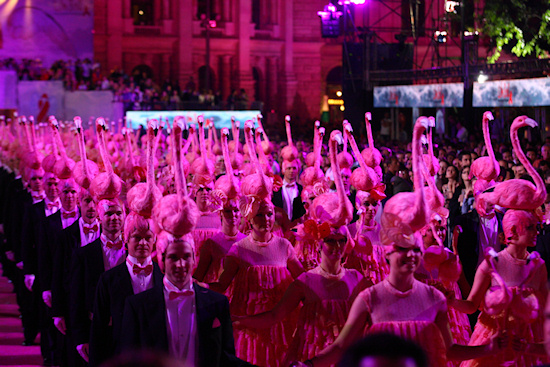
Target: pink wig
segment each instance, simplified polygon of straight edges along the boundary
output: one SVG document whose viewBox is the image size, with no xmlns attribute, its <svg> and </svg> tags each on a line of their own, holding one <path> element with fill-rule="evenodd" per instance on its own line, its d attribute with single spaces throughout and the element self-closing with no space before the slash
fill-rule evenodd
<svg viewBox="0 0 550 367">
<path fill-rule="evenodd" d="M 537 216 L 534 212 L 530 211 L 509 209 L 506 212 L 503 218 L 502 225 L 505 237 L 509 238 L 513 235 L 512 228 L 514 226 L 517 232 L 521 232 L 525 230 L 528 225 L 537 223 L 539 220 Z"/>
<path fill-rule="evenodd" d="M 89 189 L 92 194 L 98 201 L 104 199 L 110 199 L 118 197 L 120 195 L 124 182 L 114 173 L 105 144 L 104 131 L 108 127 L 103 118 L 98 118 L 96 121 L 96 130 L 99 135 L 99 139 L 98 143 L 100 152 L 106 171 L 97 175 L 91 183 Z"/>
<path fill-rule="evenodd" d="M 128 216 L 126 217 L 124 225 L 124 240 L 127 242 L 131 234 L 137 231 L 144 231 L 149 230 L 153 231 L 154 226 L 153 222 L 150 218 L 146 218 L 134 212 L 130 212 Z"/>
<path fill-rule="evenodd" d="M 117 206 L 121 207 L 122 210 L 125 214 L 125 208 L 122 202 L 119 198 L 113 198 L 111 199 L 103 199 L 98 202 L 96 208 L 97 208 L 98 216 L 101 220 L 103 220 L 105 216 L 105 212 L 109 209 L 110 206 Z"/>
</svg>

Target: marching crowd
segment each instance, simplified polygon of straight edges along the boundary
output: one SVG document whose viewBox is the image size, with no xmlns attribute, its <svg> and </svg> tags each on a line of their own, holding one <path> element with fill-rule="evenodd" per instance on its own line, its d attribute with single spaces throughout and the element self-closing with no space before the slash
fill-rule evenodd
<svg viewBox="0 0 550 367">
<path fill-rule="evenodd" d="M 457 144 L 433 139 L 434 118 L 421 116 L 414 124 L 411 143 L 397 147 L 375 147 L 369 113 L 365 118 L 368 145 L 358 144 L 352 126 L 345 120 L 340 130 L 327 131 L 316 121 L 312 143 L 293 140 L 290 116 L 285 117 L 287 142 L 272 142 L 262 125 L 261 117 L 218 130 L 200 115 L 196 122 L 177 116 L 171 125 L 167 121 L 149 120 L 144 135 L 127 128 L 112 134 L 102 117 L 86 130 L 77 116 L 73 126 L 61 127 L 52 115 L 48 128 L 35 128 L 32 118 L 0 123 L 0 205 L 1 260 L 3 273 L 13 282 L 22 317 L 26 345 L 34 345 L 38 332 L 45 365 L 98 366 L 139 350 L 151 350 L 177 359 L 183 366 L 332 366 L 342 359 L 342 366 L 362 365 L 353 353 L 369 353 L 394 363 L 403 363 L 407 355 L 372 347 L 382 340 L 398 346 L 388 333 L 413 342 L 422 348 L 414 366 L 537 366 L 547 363 L 543 327 L 547 290 L 547 189 L 550 160 L 550 144 L 521 146 L 518 130 L 535 128 L 538 123 L 524 115 L 516 117 L 510 127 L 511 146 L 492 143 L 489 132 L 492 115 L 486 111 L 480 124 L 484 142 Z"/>
</svg>

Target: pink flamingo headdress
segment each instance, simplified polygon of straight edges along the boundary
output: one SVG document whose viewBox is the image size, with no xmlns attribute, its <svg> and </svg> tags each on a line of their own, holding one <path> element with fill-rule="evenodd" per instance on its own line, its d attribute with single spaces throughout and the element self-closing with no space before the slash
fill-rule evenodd
<svg viewBox="0 0 550 367">
<path fill-rule="evenodd" d="M 288 144 L 288 145 L 282 148 L 281 153 L 282 159 L 288 161 L 292 161 L 298 158 L 299 153 L 298 150 L 293 143 L 292 136 L 291 132 L 290 117 L 291 116 L 287 115 L 285 117 L 285 125 Z"/>
<path fill-rule="evenodd" d="M 342 178 L 335 172 L 340 172 L 340 168 L 338 164 L 337 155 L 337 144 L 343 144 L 343 139 L 340 131 L 335 130 L 330 134 L 329 145 L 329 153 L 332 169 L 335 174 L 336 193 L 332 192 L 322 194 L 314 199 L 309 211 L 312 218 L 319 223 L 328 222 L 332 227 L 337 228 L 349 224 L 353 215 L 353 206 L 345 193 Z"/>
<path fill-rule="evenodd" d="M 338 161 L 341 168 L 347 168 L 351 169 L 352 166 L 354 162 L 354 160 L 352 156 L 348 151 L 348 135 L 344 132 L 343 131 L 343 136 L 344 140 L 343 149 L 337 156 Z M 343 128 L 347 125 L 349 124 L 348 120 L 344 120 L 343 123 Z"/>
<path fill-rule="evenodd" d="M 263 116 L 260 114 L 257 115 L 257 120 L 259 129 L 261 132 L 263 139 L 261 142 L 260 146 L 263 151 L 265 155 L 269 155 L 272 153 L 273 149 L 273 145 L 270 141 L 262 124 L 262 120 Z"/>
<path fill-rule="evenodd" d="M 381 242 L 385 245 L 389 245 L 398 244 L 403 247 L 412 247 L 416 243 L 420 243 L 421 239 L 417 232 L 427 224 L 429 219 L 429 212 L 426 206 L 423 187 L 423 175 L 421 171 L 422 155 L 421 136 L 428 126 L 428 118 L 422 116 L 417 119 L 413 131 L 412 152 L 415 192 L 402 192 L 393 196 L 387 201 L 383 211 L 381 223 L 382 227 L 380 235 Z"/>
<path fill-rule="evenodd" d="M 181 139 L 182 127 L 180 121 L 174 121 L 173 128 L 171 132 L 172 140 L 172 149 L 173 163 L 176 181 L 176 194 L 167 195 L 161 198 L 155 206 L 153 210 L 153 217 L 160 229 L 165 231 L 176 237 L 181 237 L 191 232 L 195 227 L 200 214 L 199 210 L 194 201 L 189 198 L 185 179 L 181 163 L 182 159 L 181 148 Z"/>
<path fill-rule="evenodd" d="M 251 121 L 247 121 L 244 130 L 246 143 L 249 148 L 251 163 L 253 165 L 255 172 L 244 177 L 241 182 L 241 191 L 245 198 L 246 205 L 241 210 L 244 217 L 248 217 L 253 210 L 255 204 L 270 199 L 273 191 L 273 184 L 269 178 L 263 173 L 263 170 L 255 153 L 255 149 L 253 145 L 252 130 L 253 126 Z"/>
<path fill-rule="evenodd" d="M 155 145 L 155 137 L 158 133 L 159 129 L 159 125 L 157 119 L 150 119 L 147 124 L 147 174 L 146 183 L 138 183 L 129 190 L 127 194 L 127 200 L 130 210 L 146 218 L 151 217 L 154 206 L 159 201 L 162 196 L 160 189 L 155 185 L 154 163 Z"/>
<path fill-rule="evenodd" d="M 42 166 L 46 172 L 53 172 L 55 164 L 60 158 L 60 156 L 57 145 L 56 141 L 57 141 L 56 135 L 60 134 L 59 133 L 57 127 L 52 121 L 56 119 L 52 116 L 50 116 L 50 120 L 49 126 L 50 126 L 52 142 L 51 143 L 52 153 L 46 156 L 42 161 Z"/>
<path fill-rule="evenodd" d="M 196 159 L 192 162 L 190 167 L 190 171 L 193 176 L 193 184 L 198 187 L 209 186 L 213 182 L 215 166 L 214 162 L 209 158 L 207 156 L 207 152 L 205 139 L 204 134 L 204 116 L 198 116 L 199 134 L 199 144 L 201 152 L 200 159 Z"/>
<path fill-rule="evenodd" d="M 98 145 L 101 157 L 105 168 L 105 172 L 99 173 L 92 181 L 89 188 L 90 192 L 96 201 L 99 201 L 103 199 L 110 199 L 118 197 L 120 194 L 124 183 L 114 172 L 105 144 L 105 139 L 104 135 L 108 128 L 104 118 L 98 118 L 96 121 L 96 131 L 98 135 Z"/>
<path fill-rule="evenodd" d="M 435 127 L 435 118 L 431 116 L 427 118 L 429 122 L 429 127 L 427 131 L 428 154 L 424 154 L 423 157 L 425 165 L 428 169 L 429 177 L 433 177 L 436 175 L 440 168 L 439 160 L 435 157 L 433 147 L 433 139 L 432 134 Z"/>
<path fill-rule="evenodd" d="M 368 142 L 369 146 L 362 151 L 361 153 L 366 164 L 370 167 L 374 169 L 377 167 L 379 167 L 382 160 L 382 156 L 380 152 L 374 145 L 374 141 L 373 137 L 371 124 L 372 116 L 370 112 L 365 112 L 365 120 Z"/>
<path fill-rule="evenodd" d="M 322 140 L 325 133 L 325 129 L 321 127 L 315 131 L 316 135 L 313 139 L 317 141 L 317 144 L 314 144 L 314 156 L 315 160 L 313 165 L 305 169 L 301 176 L 302 181 L 304 186 L 314 186 L 318 182 L 325 182 L 325 177 L 323 172 L 320 167 L 321 157 Z"/>
<path fill-rule="evenodd" d="M 37 148 L 36 143 L 34 123 L 34 119 L 32 118 L 27 119 L 23 116 L 21 119 L 23 125 L 27 140 L 27 151 L 23 155 L 22 159 L 26 166 L 30 167 L 33 169 L 37 169 L 41 168 L 42 161 L 44 157 Z"/>
<path fill-rule="evenodd" d="M 470 180 L 474 176 L 481 180 L 488 181 L 488 182 L 496 179 L 500 172 L 500 167 L 495 157 L 492 145 L 489 129 L 489 121 L 493 121 L 494 117 L 490 111 L 486 111 L 483 115 L 482 124 L 484 140 L 488 154 L 488 157 L 479 157 L 471 164 L 469 178 Z"/>
<path fill-rule="evenodd" d="M 318 120 L 314 122 L 313 143 L 313 151 L 309 152 L 306 156 L 305 161 L 307 167 L 311 167 L 315 164 L 317 144 L 319 144 L 318 137 L 319 137 L 318 132 L 320 128 L 320 121 Z"/>
<path fill-rule="evenodd" d="M 492 192 L 486 192 L 478 196 L 477 200 L 480 200 L 480 204 L 484 201 L 509 209 L 524 210 L 536 210 L 544 203 L 547 195 L 546 188 L 543 180 L 527 158 L 520 145 L 518 134 L 518 130 L 523 127 L 529 127 L 533 128 L 538 125 L 535 121 L 525 116 L 520 116 L 515 118 L 510 129 L 510 136 L 513 148 L 519 160 L 523 165 L 534 180 L 535 185 L 526 180 L 520 179 L 513 179 L 498 183 Z M 485 205 L 478 205 L 482 207 Z"/>
<path fill-rule="evenodd" d="M 53 144 L 55 144 L 60 155 L 59 159 L 55 161 L 52 171 L 58 178 L 63 179 L 72 177 L 73 171 L 75 164 L 74 160 L 68 157 L 65 147 L 58 130 L 60 126 L 54 116 L 50 116 L 50 124 L 54 130 L 53 137 Z"/>
<path fill-rule="evenodd" d="M 379 175 L 369 166 L 365 162 L 362 155 L 359 151 L 353 135 L 353 130 L 350 123 L 344 123 L 344 133 L 348 136 L 348 140 L 356 157 L 359 162 L 359 167 L 354 170 L 350 178 L 350 183 L 358 190 L 365 191 L 369 191 L 381 184 Z"/>
<path fill-rule="evenodd" d="M 221 132 L 221 146 L 226 172 L 227 173 L 216 180 L 215 187 L 211 195 L 214 198 L 218 198 L 218 208 L 221 209 L 224 203 L 232 199 L 234 199 L 240 196 L 240 183 L 238 179 L 234 174 L 233 168 L 231 164 L 228 143 L 229 130 L 227 128 L 223 128 Z"/>
<path fill-rule="evenodd" d="M 82 127 L 82 122 L 80 117 L 76 116 L 74 120 L 75 125 L 78 138 L 79 150 L 81 160 L 76 163 L 73 172 L 74 177 L 78 185 L 86 189 L 89 189 L 91 182 L 97 175 L 99 173 L 99 169 L 97 165 L 94 161 L 87 159 L 85 142 L 84 135 Z"/>
</svg>

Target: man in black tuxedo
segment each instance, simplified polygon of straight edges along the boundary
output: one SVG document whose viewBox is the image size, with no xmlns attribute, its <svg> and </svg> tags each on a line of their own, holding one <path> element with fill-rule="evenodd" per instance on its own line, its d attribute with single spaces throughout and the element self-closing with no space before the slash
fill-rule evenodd
<svg viewBox="0 0 550 367">
<path fill-rule="evenodd" d="M 6 242 L 5 247 L 7 260 L 9 260 L 12 273 L 12 279 L 21 313 L 24 337 L 23 345 L 34 345 L 34 341 L 39 331 L 39 323 L 37 307 L 38 303 L 35 298 L 37 293 L 33 294 L 32 289 L 26 288 L 24 280 L 22 245 L 23 224 L 28 208 L 43 201 L 45 194 L 43 188 L 43 177 L 44 173 L 43 169 L 35 170 L 24 168 L 26 179 L 25 181 L 21 175 L 14 175 L 13 180 L 7 189 L 7 201 L 4 208 L 4 231 Z"/>
<path fill-rule="evenodd" d="M 54 324 L 61 334 L 65 335 L 64 355 L 69 366 L 76 366 L 85 363 L 78 354 L 74 347 L 73 332 L 70 322 L 69 311 L 69 303 L 70 281 L 71 277 L 70 268 L 72 255 L 75 249 L 83 247 L 93 242 L 99 238 L 100 234 L 100 227 L 97 215 L 96 205 L 88 190 L 81 188 L 78 194 L 78 206 L 80 210 L 80 218 L 66 228 L 62 230 L 57 241 L 57 245 L 55 251 L 53 268 L 51 293 L 52 297 L 52 313 Z"/>
<path fill-rule="evenodd" d="M 97 284 L 102 273 L 124 262 L 126 257 L 126 252 L 123 247 L 122 230 L 125 216 L 124 207 L 119 198 L 101 200 L 97 205 L 97 209 L 102 232 L 99 238 L 86 246 L 75 249 L 72 257 L 69 302 L 69 312 L 74 341 L 76 349 L 83 359 L 88 363 L 90 330 Z"/>
<path fill-rule="evenodd" d="M 306 213 L 301 197 L 303 187 L 296 182 L 300 166 L 298 159 L 293 161 L 284 161 L 282 165 L 283 171 L 283 185 L 278 191 L 273 192 L 272 201 L 275 206 L 282 209 L 287 215 L 289 220 L 293 221 L 298 219 Z"/>
<path fill-rule="evenodd" d="M 114 356 L 119 350 L 120 335 L 122 331 L 122 321 L 125 301 L 127 297 L 142 292 L 155 286 L 161 288 L 163 275 L 158 265 L 152 261 L 151 255 L 156 239 L 152 228 L 154 222 L 135 213 L 130 213 L 125 219 L 124 233 L 125 243 L 128 254 L 125 262 L 102 274 L 99 280 L 95 298 L 90 340 L 90 366 L 97 366 Z"/>
<path fill-rule="evenodd" d="M 182 239 L 177 239 L 168 245 L 163 255 L 165 274 L 162 287 L 156 287 L 126 299 L 121 336 L 121 345 L 123 350 L 147 348 L 168 353 L 187 362 L 191 366 L 205 367 L 228 366 L 251 366 L 246 362 L 238 359 L 235 355 L 232 324 L 229 311 L 229 302 L 225 296 L 209 290 L 193 283 L 191 277 L 195 264 L 194 245 Z"/>
</svg>

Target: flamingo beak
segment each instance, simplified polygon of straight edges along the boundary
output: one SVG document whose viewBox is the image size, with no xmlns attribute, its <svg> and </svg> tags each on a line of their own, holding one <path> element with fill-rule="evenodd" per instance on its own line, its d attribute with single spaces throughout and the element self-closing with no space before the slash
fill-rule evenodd
<svg viewBox="0 0 550 367">
<path fill-rule="evenodd" d="M 524 121 L 526 124 L 532 128 L 534 128 L 538 126 L 538 123 L 534 120 L 530 118 L 526 117 Z"/>
<path fill-rule="evenodd" d="M 492 121 L 494 120 L 494 118 L 493 114 L 489 111 L 488 111 L 486 112 L 485 112 L 484 116 L 487 120 Z"/>
</svg>

